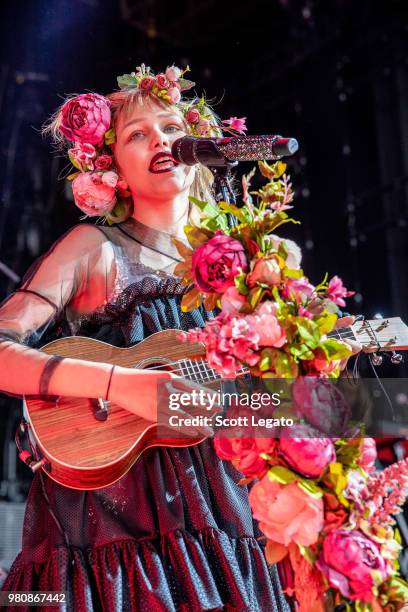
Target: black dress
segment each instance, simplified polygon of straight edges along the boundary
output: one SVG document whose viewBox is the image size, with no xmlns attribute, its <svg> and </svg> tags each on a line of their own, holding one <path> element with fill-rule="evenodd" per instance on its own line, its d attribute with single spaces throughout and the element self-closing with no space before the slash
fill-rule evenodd
<svg viewBox="0 0 408 612">
<path fill-rule="evenodd" d="M 3 586 L 5 591 L 66 591 L 67 603 L 59 609 L 90 612 L 95 610 L 167 612 L 224 609 L 268 612 L 289 610 L 275 566 L 268 567 L 248 502 L 247 487 L 236 484 L 242 476 L 230 463 L 217 458 L 211 439 L 187 448 L 156 447 L 146 451 L 129 472 L 113 485 L 96 491 L 77 491 L 63 487 L 36 473 L 28 498 L 24 526 L 22 551 L 15 561 Z M 177 256 L 169 235 L 149 228 L 131 219 L 120 226 L 110 228 L 87 226 L 99 250 L 98 256 L 91 256 L 70 274 L 71 287 L 60 291 L 60 304 L 55 297 L 55 277 L 52 283 L 53 289 L 42 288 L 38 279 L 47 277 L 42 271 L 47 267 L 49 278 L 51 267 L 68 258 L 59 253 L 68 242 L 66 235 L 28 274 L 20 290 L 0 308 L 0 326 L 5 337 L 11 337 L 10 312 L 23 308 L 41 308 L 41 303 L 53 302 L 56 315 L 34 325 L 17 336 L 20 342 L 40 346 L 53 337 L 70 334 L 88 335 L 121 346 L 129 346 L 162 329 L 202 326 L 210 314 L 201 309 L 188 313 L 181 313 L 180 302 L 184 289 L 171 271 Z M 88 274 L 100 272 L 101 266 L 106 272 L 106 300 L 92 312 L 79 313 L 69 305 L 80 303 L 74 299 Z M 74 235 L 84 233 L 84 227 L 73 229 Z M 57 277 L 66 278 L 67 269 Z"/>
</svg>

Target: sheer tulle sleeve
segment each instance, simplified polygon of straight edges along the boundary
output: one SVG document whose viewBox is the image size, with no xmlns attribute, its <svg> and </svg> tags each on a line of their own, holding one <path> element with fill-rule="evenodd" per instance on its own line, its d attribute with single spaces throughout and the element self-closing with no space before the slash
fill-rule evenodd
<svg viewBox="0 0 408 612">
<path fill-rule="evenodd" d="M 32 348 L 40 345 L 45 332 L 62 314 L 69 321 L 92 312 L 106 302 L 115 283 L 116 271 L 116 263 L 112 245 L 105 235 L 97 227 L 90 225 L 80 225 L 75 227 L 57 241 L 45 255 L 34 263 L 25 276 L 20 287 L 0 305 L 0 390 L 13 394 L 38 394 L 41 390 L 41 378 L 52 358 Z"/>
</svg>

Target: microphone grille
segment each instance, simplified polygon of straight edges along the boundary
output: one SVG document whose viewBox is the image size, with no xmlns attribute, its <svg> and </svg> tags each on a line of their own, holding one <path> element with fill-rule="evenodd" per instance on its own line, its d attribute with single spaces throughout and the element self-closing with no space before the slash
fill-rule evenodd
<svg viewBox="0 0 408 612">
<path fill-rule="evenodd" d="M 283 138 L 277 135 L 261 135 L 257 136 L 253 136 L 235 137 L 230 139 L 225 143 L 218 142 L 218 145 L 225 157 L 231 160 L 246 161 L 269 160 L 277 160 L 284 156 L 293 155 L 298 149 L 298 143 L 296 139 L 292 138 Z"/>
</svg>

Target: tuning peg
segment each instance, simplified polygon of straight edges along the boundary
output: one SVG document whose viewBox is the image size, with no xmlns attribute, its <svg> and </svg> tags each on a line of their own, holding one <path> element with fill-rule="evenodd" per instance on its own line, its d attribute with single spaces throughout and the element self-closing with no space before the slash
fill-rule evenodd
<svg viewBox="0 0 408 612">
<path fill-rule="evenodd" d="M 399 364 L 403 362 L 403 355 L 394 351 L 393 350 L 391 357 L 390 356 L 391 363 L 398 365 Z"/>
<path fill-rule="evenodd" d="M 371 356 L 371 360 L 372 364 L 376 367 L 381 366 L 383 361 L 383 356 L 376 353 L 373 353 Z"/>
</svg>

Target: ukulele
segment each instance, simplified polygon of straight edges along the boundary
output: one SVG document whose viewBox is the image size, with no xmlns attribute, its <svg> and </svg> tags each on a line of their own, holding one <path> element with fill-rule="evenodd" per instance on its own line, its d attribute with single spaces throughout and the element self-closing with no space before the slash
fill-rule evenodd
<svg viewBox="0 0 408 612">
<path fill-rule="evenodd" d="M 82 490 L 92 490 L 105 487 L 119 480 L 132 466 L 146 449 L 156 446 L 184 447 L 199 444 L 207 437 L 193 437 L 173 438 L 169 430 L 169 437 L 158 436 L 157 424 L 146 420 L 108 401 L 65 397 L 47 398 L 24 398 L 24 417 L 16 434 L 16 442 L 20 452 L 20 457 L 34 472 L 40 469 L 56 482 L 67 487 Z M 221 377 L 205 362 L 205 348 L 203 344 L 182 343 L 177 339 L 180 333 L 177 328 L 156 332 L 133 347 L 119 348 L 94 339 L 76 336 L 58 339 L 40 348 L 48 354 L 114 364 L 126 367 L 142 369 L 166 369 L 215 390 L 220 389 Z M 332 337 L 357 340 L 368 351 L 391 351 L 396 364 L 396 350 L 408 349 L 408 328 L 398 317 L 384 320 L 357 321 L 350 327 L 340 329 L 330 333 Z M 28 434 L 32 453 L 22 449 L 23 433 Z M 250 371 L 242 367 L 241 374 Z"/>
</svg>

